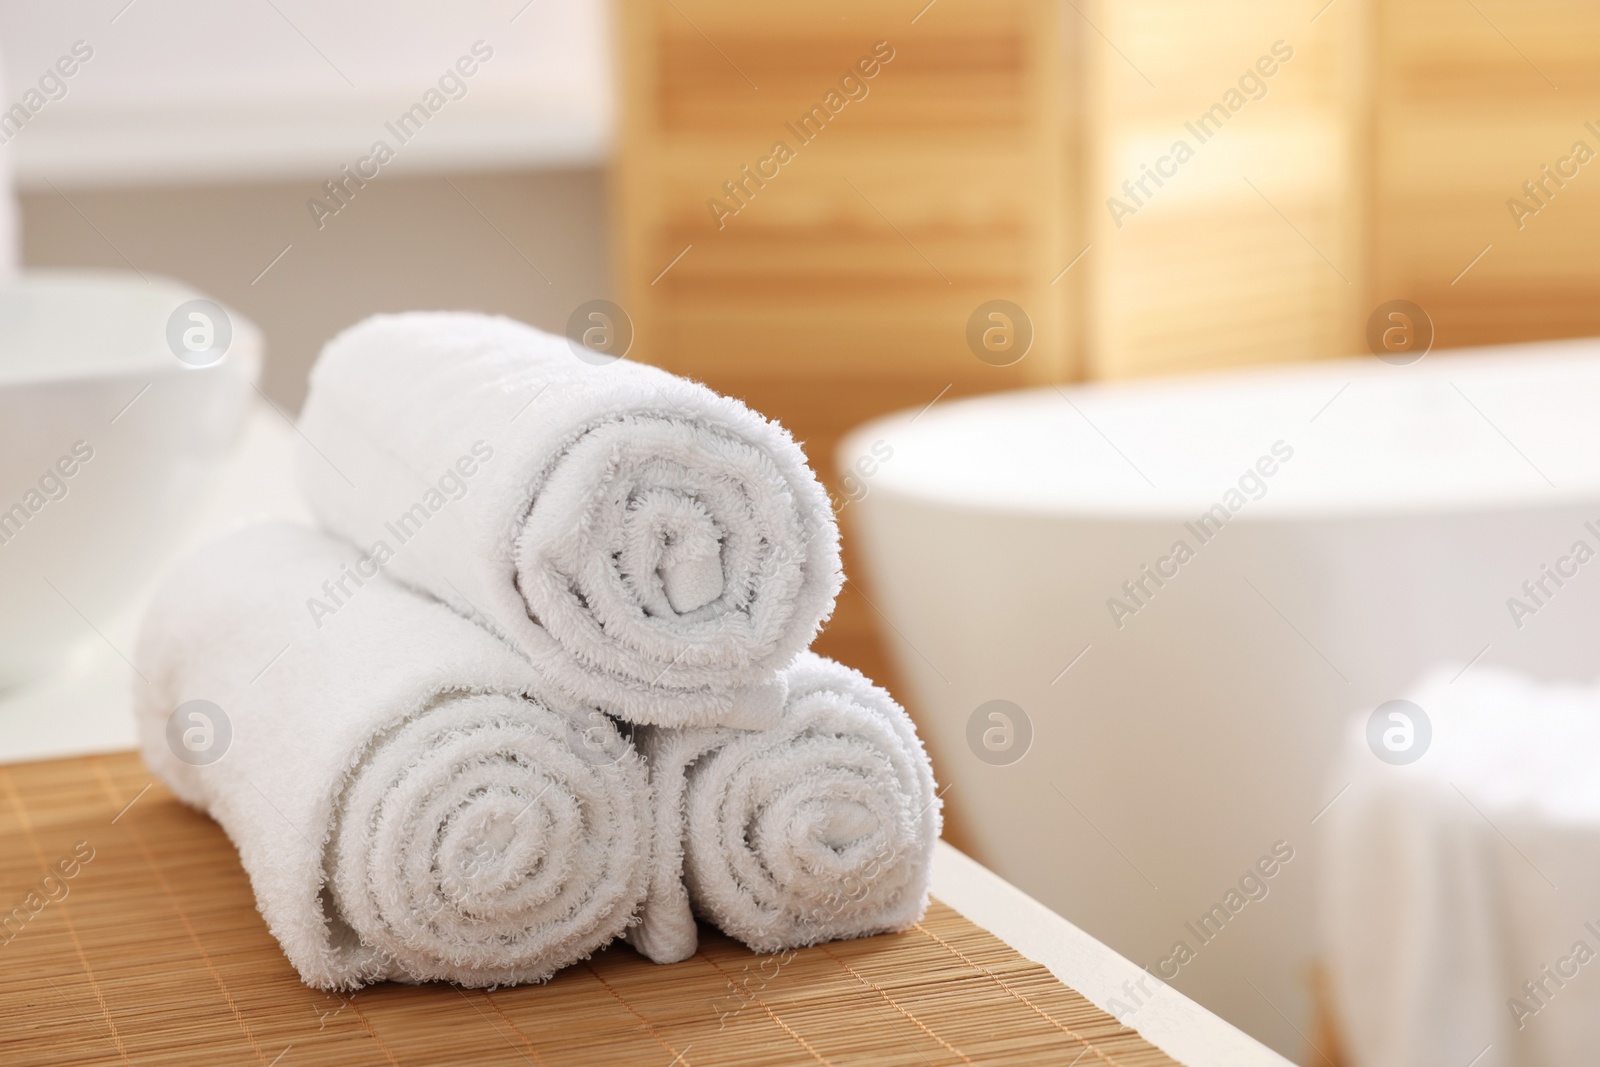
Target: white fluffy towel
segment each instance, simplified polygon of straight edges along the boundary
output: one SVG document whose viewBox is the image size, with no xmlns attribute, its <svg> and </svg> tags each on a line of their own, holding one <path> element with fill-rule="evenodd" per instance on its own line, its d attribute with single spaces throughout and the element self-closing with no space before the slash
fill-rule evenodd
<svg viewBox="0 0 1600 1067">
<path fill-rule="evenodd" d="M 186 560 L 157 592 L 144 625 L 138 659 L 148 682 L 136 696 L 143 754 L 149 766 L 181 799 L 213 815 L 236 844 L 266 923 L 308 985 L 348 990 L 377 980 L 446 980 L 469 986 L 538 981 L 605 944 L 626 927 L 648 887 L 651 823 L 646 768 L 607 718 L 547 693 L 526 661 L 452 610 L 387 581 L 353 551 L 318 533 L 275 523 L 232 534 Z M 308 609 L 308 599 L 327 596 L 324 582 L 347 593 L 331 617 Z"/>
<path fill-rule="evenodd" d="M 1594 1067 L 1600 1055 L 1600 896 L 1600 686 L 1536 679 L 1501 666 L 1440 664 L 1404 694 L 1428 719 L 1425 735 L 1411 709 L 1363 709 L 1346 724 L 1343 755 L 1328 778 L 1328 797 L 1340 791 L 1315 828 L 1322 834 L 1322 958 L 1347 1065 L 1362 1067 Z M 1386 739 L 1427 744 L 1418 759 L 1398 766 L 1376 756 Z"/>
<path fill-rule="evenodd" d="M 785 671 L 789 696 L 779 725 L 768 730 L 640 728 L 633 739 L 650 767 L 658 825 L 652 884 L 640 923 L 627 936 L 644 955 L 662 964 L 685 959 L 696 950 L 695 912 L 760 953 L 905 928 L 923 917 L 927 904 L 932 853 L 943 822 L 930 762 L 908 716 L 894 699 L 855 670 L 807 652 Z"/>
<path fill-rule="evenodd" d="M 625 360 L 600 365 L 578 358 L 566 340 L 504 318 L 465 313 L 412 313 L 369 318 L 330 341 L 314 369 L 300 425 L 306 441 L 300 481 L 321 523 L 372 553 L 390 555 L 389 573 L 444 600 L 507 639 L 568 694 L 631 722 L 667 725 L 771 725 L 783 702 L 775 674 L 809 643 L 832 608 L 841 583 L 837 528 L 826 496 L 789 433 L 742 404 L 659 369 Z"/>
</svg>

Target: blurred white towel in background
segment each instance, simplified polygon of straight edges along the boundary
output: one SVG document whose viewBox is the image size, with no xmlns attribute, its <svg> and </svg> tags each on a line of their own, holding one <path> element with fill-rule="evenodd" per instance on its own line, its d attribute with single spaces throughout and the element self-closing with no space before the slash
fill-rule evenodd
<svg viewBox="0 0 1600 1067">
<path fill-rule="evenodd" d="M 1540 683 L 1489 667 L 1437 670 L 1407 695 L 1431 722 L 1432 739 L 1423 755 L 1410 765 L 1392 765 L 1376 756 L 1368 741 L 1368 713 L 1355 719 L 1331 792 L 1350 785 L 1320 820 L 1328 845 L 1322 917 L 1324 952 L 1339 1030 L 1356 1067 L 1586 1067 L 1600 1059 L 1600 689 Z"/>
<path fill-rule="evenodd" d="M 633 739 L 650 767 L 657 824 L 651 889 L 639 923 L 627 936 L 643 954 L 661 964 L 686 960 L 697 951 L 696 913 L 758 952 L 768 954 L 824 941 L 908 928 L 926 913 L 933 850 L 943 823 L 930 761 L 908 714 L 889 694 L 849 667 L 806 651 L 784 671 L 787 700 L 779 725 L 764 731 L 711 728 L 639 728 Z"/>
</svg>

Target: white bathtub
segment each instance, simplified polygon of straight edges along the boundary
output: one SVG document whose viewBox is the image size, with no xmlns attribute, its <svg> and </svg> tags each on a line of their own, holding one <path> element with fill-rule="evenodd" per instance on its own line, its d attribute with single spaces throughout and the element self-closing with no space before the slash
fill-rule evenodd
<svg viewBox="0 0 1600 1067">
<path fill-rule="evenodd" d="M 1316 816 L 1339 793 L 1329 767 L 1343 717 L 1395 697 L 1435 661 L 1506 663 L 1541 677 L 1588 679 L 1600 673 L 1600 561 L 1559 563 L 1578 539 L 1600 549 L 1600 342 L 1581 341 L 1432 356 L 1408 368 L 1367 360 L 1113 386 L 1053 388 L 941 404 L 865 425 L 842 444 L 839 463 L 854 472 L 846 531 L 864 548 L 866 587 L 890 625 L 884 630 L 954 806 L 975 833 L 977 858 L 1112 946 L 1282 1052 L 1301 1057 L 1310 1028 L 1309 974 L 1315 956 Z M 1214 937 L 1204 943 L 1190 927 L 1280 841 L 1295 852 Z M 1030 751 L 1013 763 L 1023 723 L 1012 724 L 1010 751 L 984 749 L 1006 743 L 1006 722 L 984 716 L 968 736 L 975 708 L 997 698 L 1020 706 L 1033 731 Z M 1191 524 L 1259 463 L 1272 474 L 1246 480 L 1241 505 L 1205 543 Z M 1533 599 L 1523 589 L 1547 564 L 1577 572 Z M 1172 950 L 1182 940 L 1195 954 L 1180 966 Z"/>
</svg>

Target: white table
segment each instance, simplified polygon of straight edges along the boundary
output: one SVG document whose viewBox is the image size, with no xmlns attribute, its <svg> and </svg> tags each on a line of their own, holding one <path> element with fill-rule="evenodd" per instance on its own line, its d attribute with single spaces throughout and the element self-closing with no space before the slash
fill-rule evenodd
<svg viewBox="0 0 1600 1067">
<path fill-rule="evenodd" d="M 1283 1067 L 1290 1062 L 1114 951 L 942 840 L 936 850 L 932 891 L 936 897 L 1025 956 L 1047 968 L 1054 976 L 1141 1032 L 1147 1040 L 1189 1067 Z"/>
</svg>

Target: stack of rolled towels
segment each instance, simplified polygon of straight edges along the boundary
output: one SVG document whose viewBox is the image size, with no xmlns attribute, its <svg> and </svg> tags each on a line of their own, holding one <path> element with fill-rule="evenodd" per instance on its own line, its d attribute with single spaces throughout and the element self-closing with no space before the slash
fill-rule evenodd
<svg viewBox="0 0 1600 1067">
<path fill-rule="evenodd" d="M 497 316 L 416 313 L 372 318 L 337 336 L 320 355 L 301 419 L 301 486 L 321 531 L 279 524 L 250 527 L 214 543 L 177 566 L 152 601 L 140 641 L 137 709 L 145 761 L 179 797 L 215 817 L 235 844 L 269 928 L 308 985 L 346 991 L 377 980 L 445 980 L 473 987 L 539 981 L 622 935 L 651 960 L 674 963 L 697 951 L 697 916 L 762 953 L 904 928 L 923 916 L 941 812 L 927 755 L 902 707 L 856 671 L 807 651 L 842 585 L 837 529 L 827 496 L 787 431 L 734 400 L 645 364 L 580 360 L 565 340 Z"/>
</svg>

